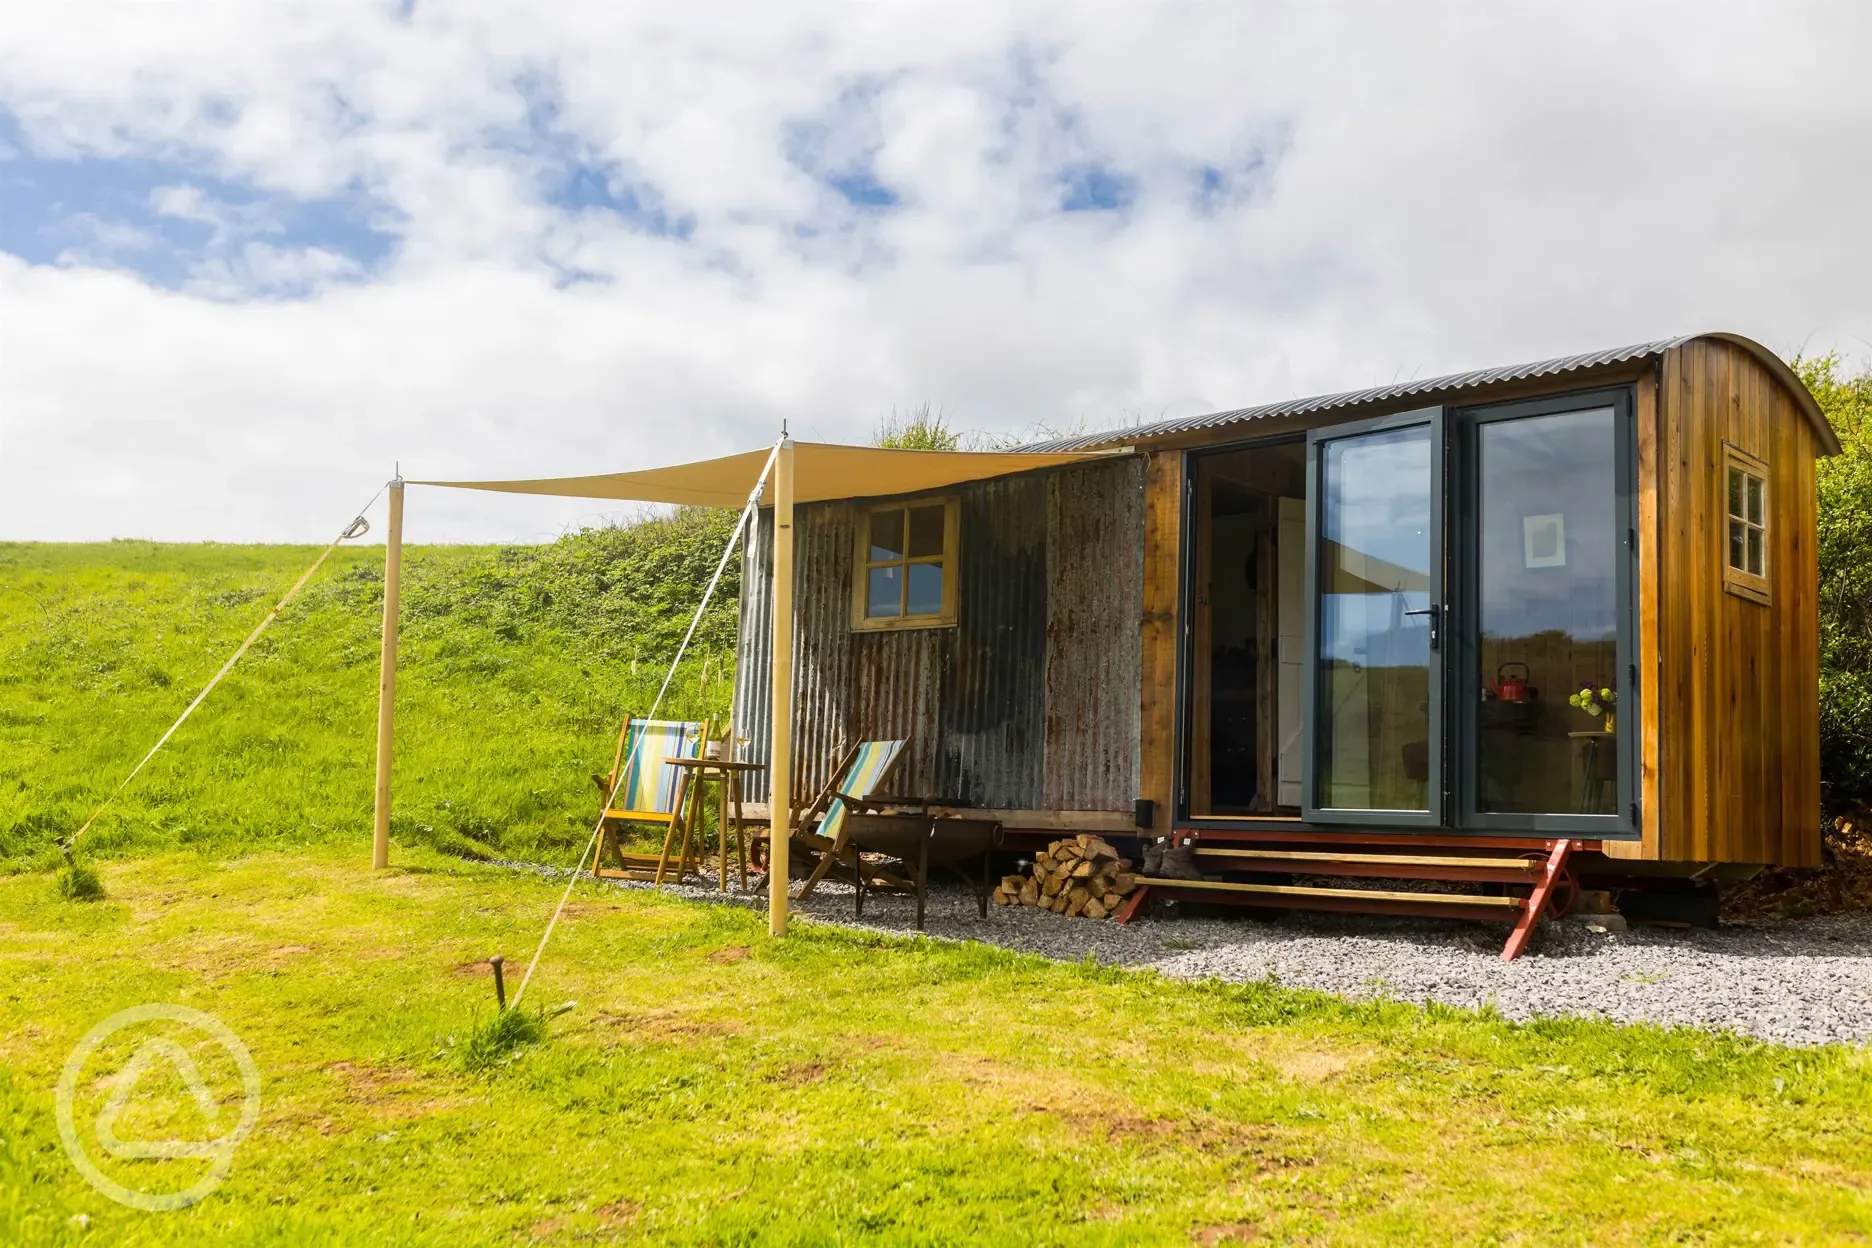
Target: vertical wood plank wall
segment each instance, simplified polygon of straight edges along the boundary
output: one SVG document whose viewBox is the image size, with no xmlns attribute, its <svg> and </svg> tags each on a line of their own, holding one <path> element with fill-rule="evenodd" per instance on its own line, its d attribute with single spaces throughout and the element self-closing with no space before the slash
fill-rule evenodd
<svg viewBox="0 0 1872 1248">
<path fill-rule="evenodd" d="M 1145 469 L 1144 508 L 1145 527 L 1143 593 L 1141 616 L 1141 667 L 1139 752 L 1141 767 L 1140 796 L 1155 802 L 1153 831 L 1166 832 L 1172 827 L 1175 794 L 1174 753 L 1176 702 L 1177 614 L 1182 513 L 1183 453 L 1178 450 L 1149 452 Z"/>
<path fill-rule="evenodd" d="M 1130 463 L 1046 474 L 1044 751 L 1041 808 L 1052 810 L 1128 810 L 1139 793 L 1138 725 L 1139 645 L 1132 623 L 1140 611 L 1144 545 L 1140 475 Z"/>
<path fill-rule="evenodd" d="M 1634 415 L 1636 448 L 1637 536 L 1637 621 L 1636 638 L 1640 716 L 1639 765 L 1640 842 L 1607 842 L 1603 850 L 1610 857 L 1656 860 L 1660 855 L 1661 819 L 1660 737 L 1658 731 L 1660 674 L 1659 651 L 1660 606 L 1659 495 L 1660 437 L 1657 375 L 1649 370 L 1635 381 Z"/>
<path fill-rule="evenodd" d="M 1656 638 L 1657 692 L 1648 702 L 1646 755 L 1657 750 L 1656 857 L 1676 861 L 1817 865 L 1819 855 L 1818 641 L 1815 464 L 1818 440 L 1789 395 L 1747 351 L 1719 340 L 1698 339 L 1665 354 L 1658 417 Z M 1771 604 L 1764 606 L 1723 591 L 1726 532 L 1723 460 L 1725 440 L 1769 463 Z"/>
</svg>

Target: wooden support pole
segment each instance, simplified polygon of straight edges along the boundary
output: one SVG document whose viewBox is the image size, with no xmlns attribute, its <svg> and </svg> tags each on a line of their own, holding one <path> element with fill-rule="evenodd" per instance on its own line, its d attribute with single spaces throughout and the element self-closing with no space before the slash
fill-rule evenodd
<svg viewBox="0 0 1872 1248">
<path fill-rule="evenodd" d="M 400 476 L 390 484 L 384 580 L 383 621 L 377 735 L 374 822 L 373 867 L 381 870 L 389 865 L 389 833 L 392 795 L 391 784 L 394 749 L 394 712 L 397 659 L 404 488 Z"/>
<path fill-rule="evenodd" d="M 789 882 L 789 842 L 791 826 L 793 604 L 794 506 L 794 443 L 783 435 L 775 468 L 775 526 L 773 556 L 773 613 L 770 759 L 769 916 L 770 934 L 781 937 L 787 931 Z"/>
</svg>

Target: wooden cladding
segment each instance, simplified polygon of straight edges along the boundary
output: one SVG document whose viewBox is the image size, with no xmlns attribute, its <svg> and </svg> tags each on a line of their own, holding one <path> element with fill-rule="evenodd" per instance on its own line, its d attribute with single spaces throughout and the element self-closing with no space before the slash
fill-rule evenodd
<svg viewBox="0 0 1872 1248">
<path fill-rule="evenodd" d="M 1139 720 L 1140 796 L 1154 802 L 1154 831 L 1169 830 L 1176 806 L 1174 763 L 1175 754 L 1179 576 L 1183 506 L 1183 452 L 1173 450 L 1150 453 L 1146 458 L 1144 489 L 1144 563 L 1140 629 L 1142 646 Z"/>
<path fill-rule="evenodd" d="M 1641 477 L 1647 436 L 1656 447 L 1655 504 L 1640 509 L 1656 527 L 1656 555 L 1641 571 L 1640 633 L 1655 673 L 1656 693 L 1645 680 L 1646 769 L 1655 764 L 1655 834 L 1647 811 L 1645 854 L 1666 860 L 1812 866 L 1819 861 L 1818 647 L 1815 458 L 1823 448 L 1792 396 L 1750 353 L 1726 341 L 1698 338 L 1664 355 L 1655 430 L 1640 429 Z M 1753 464 L 1763 484 L 1759 528 L 1763 550 L 1758 594 L 1738 596 L 1729 563 L 1728 465 Z M 1749 576 L 1745 535 L 1742 576 Z"/>
</svg>

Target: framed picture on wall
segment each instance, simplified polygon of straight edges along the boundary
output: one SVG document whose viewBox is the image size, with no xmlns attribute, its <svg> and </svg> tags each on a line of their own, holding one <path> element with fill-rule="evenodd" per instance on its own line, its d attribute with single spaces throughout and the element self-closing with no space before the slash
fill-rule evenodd
<svg viewBox="0 0 1872 1248">
<path fill-rule="evenodd" d="M 1563 513 L 1524 516 L 1524 562 L 1526 568 L 1565 567 L 1566 561 Z"/>
</svg>

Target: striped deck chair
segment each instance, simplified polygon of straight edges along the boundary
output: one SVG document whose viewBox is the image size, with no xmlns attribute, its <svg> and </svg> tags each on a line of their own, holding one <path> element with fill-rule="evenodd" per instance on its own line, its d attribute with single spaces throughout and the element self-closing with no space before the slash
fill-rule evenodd
<svg viewBox="0 0 1872 1248">
<path fill-rule="evenodd" d="M 690 851 L 694 813 L 685 818 L 682 807 L 688 792 L 689 775 L 685 769 L 664 765 L 669 758 L 702 758 L 709 739 L 709 722 L 642 720 L 627 716 L 620 734 L 615 763 L 609 777 L 593 776 L 604 797 L 599 846 L 593 864 L 594 875 L 628 878 L 650 878 L 660 883 L 669 867 L 672 848 L 681 832 L 681 852 L 677 864 L 677 879 L 695 867 Z M 655 825 L 666 829 L 662 854 L 629 853 L 619 846 L 619 833 L 628 825 Z M 616 867 L 602 866 L 608 852 Z"/>
<path fill-rule="evenodd" d="M 822 878 L 848 854 L 845 832 L 848 803 L 861 801 L 874 793 L 902 756 L 906 739 L 864 741 L 853 747 L 834 771 L 834 781 L 802 812 L 794 839 L 819 853 L 819 861 L 799 892 L 799 901 L 807 898 Z"/>
</svg>

